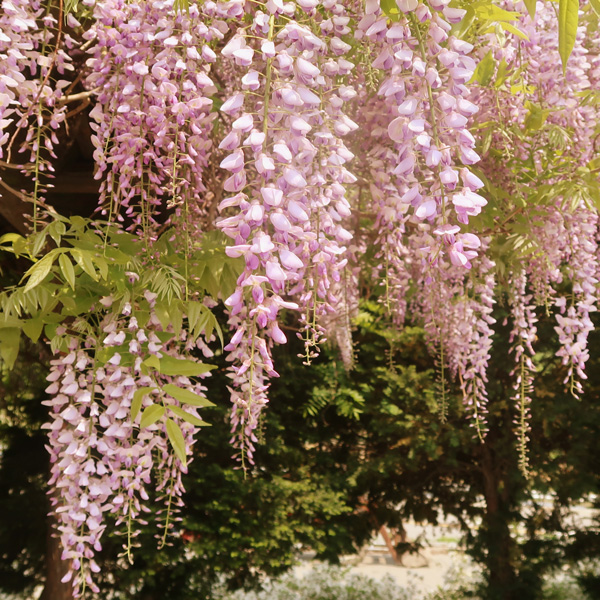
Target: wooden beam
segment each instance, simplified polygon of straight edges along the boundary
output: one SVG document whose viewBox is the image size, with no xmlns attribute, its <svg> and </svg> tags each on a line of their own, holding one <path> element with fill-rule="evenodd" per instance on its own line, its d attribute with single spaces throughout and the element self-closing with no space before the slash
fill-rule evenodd
<svg viewBox="0 0 600 600">
<path fill-rule="evenodd" d="M 17 231 L 22 234 L 27 234 L 29 231 L 29 223 L 33 212 L 31 203 L 23 201 L 18 192 L 2 181 L 0 181 L 0 215 Z"/>
</svg>

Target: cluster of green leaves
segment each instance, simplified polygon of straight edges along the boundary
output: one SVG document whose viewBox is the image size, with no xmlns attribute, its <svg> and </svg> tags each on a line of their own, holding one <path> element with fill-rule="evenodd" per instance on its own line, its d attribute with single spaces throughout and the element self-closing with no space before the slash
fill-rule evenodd
<svg viewBox="0 0 600 600">
<path fill-rule="evenodd" d="M 26 236 L 10 233 L 0 237 L 0 251 L 12 253 L 17 261 L 33 263 L 25 272 L 20 283 L 7 288 L 0 293 L 0 356 L 10 366 L 14 364 L 18 351 L 21 331 L 36 343 L 43 332 L 54 350 L 65 350 L 67 335 L 95 335 L 99 319 L 92 317 L 106 312 L 102 299 L 110 299 L 114 313 L 119 315 L 126 304 L 136 306 L 136 319 L 142 327 L 149 318 L 149 305 L 143 293 L 148 290 L 157 295 L 154 310 L 165 331 L 170 327 L 173 335 L 178 336 L 183 326 L 194 339 L 202 334 L 209 340 L 215 331 L 222 342 L 222 334 L 213 314 L 202 301 L 204 296 L 225 297 L 234 291 L 240 261 L 226 256 L 223 241 L 218 233 L 207 235 L 198 247 L 186 256 L 176 250 L 172 242 L 173 232 L 167 231 L 154 243 L 150 253 L 144 249 L 144 240 L 105 222 L 90 221 L 74 215 L 70 220 L 55 213 L 52 222 L 40 231 Z M 113 355 L 98 347 L 98 361 L 105 362 Z M 163 365 L 163 374 L 192 374 L 178 371 Z M 188 280 L 181 275 L 185 262 Z"/>
<path fill-rule="evenodd" d="M 528 36 L 513 23 L 518 21 L 521 15 L 517 12 L 504 9 L 495 4 L 490 0 L 476 0 L 461 3 L 461 8 L 466 10 L 465 16 L 461 22 L 457 27 L 456 32 L 458 36 L 462 38 L 473 34 L 480 35 L 493 33 L 501 38 L 507 34 L 515 35 L 521 39 L 527 40 Z"/>
<path fill-rule="evenodd" d="M 528 41 L 528 36 L 513 23 L 519 19 L 519 13 L 512 11 L 506 10 L 494 4 L 492 0 L 461 0 L 457 3 L 467 11 L 465 17 L 457 27 L 457 31 L 460 37 L 464 37 L 472 28 L 477 28 L 479 33 L 496 33 L 496 35 L 511 34 Z M 564 73 L 575 44 L 579 22 L 580 0 L 544 0 L 551 3 L 555 8 L 558 27 L 558 51 Z M 537 0 L 523 0 L 531 19 L 535 20 Z M 596 14 L 600 16 L 600 0 L 590 0 L 589 6 Z"/>
</svg>

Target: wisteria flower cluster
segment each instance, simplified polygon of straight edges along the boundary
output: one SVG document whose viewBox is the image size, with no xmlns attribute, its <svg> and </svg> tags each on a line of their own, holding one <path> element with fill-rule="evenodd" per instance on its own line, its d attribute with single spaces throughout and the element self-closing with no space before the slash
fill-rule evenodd
<svg viewBox="0 0 600 600">
<path fill-rule="evenodd" d="M 104 215 L 110 220 L 122 221 L 127 218 L 147 231 L 165 208 L 176 208 L 181 220 L 180 227 L 188 237 L 196 233 L 190 227 L 205 208 L 200 199 L 206 191 L 203 176 L 212 147 L 211 130 L 215 116 L 212 97 L 218 89 L 209 75 L 210 66 L 217 59 L 210 43 L 223 39 L 227 26 L 220 18 L 227 17 L 232 8 L 209 3 L 191 6 L 188 11 L 175 12 L 169 2 L 127 3 L 117 1 L 87 2 L 94 10 L 95 25 L 82 36 L 93 44 L 87 64 L 89 71 L 85 85 L 96 92 L 97 101 L 90 115 L 93 119 L 96 177 L 101 180 L 100 200 Z"/>
<path fill-rule="evenodd" d="M 8 187 L 4 181 L 1 186 L 25 200 L 31 200 L 34 204 L 33 225 L 35 230 L 38 217 L 37 206 L 44 198 L 44 192 L 54 169 L 51 159 L 56 158 L 54 148 L 58 141 L 56 133 L 64 122 L 67 108 L 65 98 L 70 82 L 65 75 L 74 69 L 65 46 L 70 46 L 73 41 L 69 35 L 64 33 L 50 5 L 38 1 L 2 0 L 0 15 L 0 159 L 6 159 L 5 164 L 11 164 L 12 158 L 17 159 L 11 166 L 26 173 L 33 183 L 33 189 L 27 193 Z M 23 160 L 13 155 L 24 154 Z"/>
<path fill-rule="evenodd" d="M 136 308 L 125 302 L 120 315 L 107 311 L 98 329 L 98 337 L 89 336 L 84 340 L 68 335 L 68 352 L 52 360 L 48 387 L 50 414 L 48 446 L 52 467 L 50 483 L 56 489 L 51 498 L 57 514 L 64 559 L 69 561 L 70 568 L 63 581 L 72 581 L 76 595 L 88 587 L 93 591 L 99 591 L 91 576 L 100 569 L 93 557 L 101 548 L 101 538 L 107 526 L 106 515 L 111 514 L 117 526 L 122 525 L 126 539 L 124 549 L 129 560 L 133 539 L 144 522 L 142 515 L 150 510 L 146 503 L 153 487 L 166 504 L 163 542 L 173 523 L 173 515 L 184 491 L 181 477 L 187 470 L 186 463 L 198 427 L 204 424 L 197 412 L 197 407 L 211 405 L 204 397 L 205 389 L 201 383 L 194 383 L 186 376 L 168 376 L 182 360 L 187 365 L 187 354 L 191 348 L 184 331 L 178 337 L 171 332 L 166 332 L 152 309 L 157 295 L 146 291 L 145 300 L 151 310 L 146 324 L 139 323 Z M 100 300 L 107 310 L 112 306 L 112 297 Z M 97 348 L 103 346 L 105 356 L 99 356 Z"/>
<path fill-rule="evenodd" d="M 224 183 L 225 190 L 236 194 L 220 202 L 221 211 L 236 208 L 236 214 L 219 220 L 218 225 L 235 243 L 227 249 L 230 256 L 245 256 L 246 268 L 238 283 L 238 290 L 224 302 L 232 309 L 230 325 L 238 329 L 227 348 L 233 361 L 233 423 L 241 422 L 242 444 L 251 459 L 251 431 L 266 400 L 265 376 L 276 376 L 270 356 L 270 344 L 286 342 L 286 338 L 278 324 L 277 315 L 281 308 L 299 308 L 304 329 L 307 362 L 313 357 L 316 344 L 324 333 L 319 318 L 333 311 L 337 300 L 333 290 L 347 261 L 344 246 L 352 237 L 341 223 L 351 213 L 345 186 L 357 180 L 344 165 L 354 157 L 341 138 L 359 127 L 343 111 L 344 104 L 355 97 L 356 91 L 350 86 L 338 86 L 336 80 L 350 73 L 355 66 L 344 57 L 352 47 L 341 39 L 349 34 L 349 18 L 342 2 L 326 2 L 321 13 L 313 2 L 300 5 L 301 13 L 291 22 L 288 17 L 292 4 L 267 4 L 267 12 L 251 10 L 252 26 L 239 29 L 221 52 L 244 70 L 239 91 L 226 100 L 221 109 L 232 117 L 231 129 L 219 146 L 228 153 L 220 165 L 232 174 Z M 292 295 L 296 302 L 284 301 L 281 295 Z"/>
</svg>

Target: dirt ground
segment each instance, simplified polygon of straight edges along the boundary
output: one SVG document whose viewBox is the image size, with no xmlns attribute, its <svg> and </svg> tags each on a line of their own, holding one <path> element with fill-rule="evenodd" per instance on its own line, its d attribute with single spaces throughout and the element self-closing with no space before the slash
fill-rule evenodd
<svg viewBox="0 0 600 600">
<path fill-rule="evenodd" d="M 457 527 L 447 523 L 441 527 L 425 527 L 409 522 L 405 527 L 408 540 L 414 540 L 420 537 L 424 540 L 424 549 L 417 554 L 403 555 L 399 565 L 395 561 L 380 533 L 358 556 L 347 556 L 342 562 L 354 573 L 380 579 L 387 575 L 392 577 L 400 586 L 418 590 L 421 595 L 434 591 L 444 584 L 447 575 L 461 569 L 468 578 L 469 570 L 468 560 L 458 547 L 460 535 Z M 316 565 L 309 554 L 295 569 L 296 577 L 303 577 Z"/>
<path fill-rule="evenodd" d="M 422 540 L 423 550 L 417 554 L 401 556 L 401 564 L 396 563 L 383 537 L 379 534 L 356 556 L 348 556 L 342 561 L 353 573 L 365 575 L 378 580 L 389 574 L 401 587 L 408 587 L 416 591 L 415 600 L 424 595 L 436 590 L 445 584 L 449 575 L 455 580 L 459 572 L 461 581 L 468 581 L 477 575 L 477 571 L 460 547 L 461 532 L 458 523 L 451 518 L 444 520 L 436 527 L 409 522 L 405 524 L 406 537 L 407 541 Z M 597 512 L 588 505 L 582 504 L 572 509 L 569 519 L 575 529 L 588 527 L 597 517 Z M 301 577 L 308 573 L 315 564 L 309 554 L 295 569 L 296 576 Z M 552 499 L 540 496 L 539 500 L 548 510 L 552 510 Z"/>
</svg>

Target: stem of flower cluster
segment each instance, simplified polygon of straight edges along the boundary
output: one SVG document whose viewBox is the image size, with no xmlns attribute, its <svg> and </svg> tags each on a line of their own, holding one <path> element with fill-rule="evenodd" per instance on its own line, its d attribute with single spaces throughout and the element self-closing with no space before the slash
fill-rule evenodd
<svg viewBox="0 0 600 600">
<path fill-rule="evenodd" d="M 439 408 L 440 422 L 445 423 L 447 419 L 448 405 L 447 407 L 446 386 L 445 363 L 445 350 L 444 341 L 440 335 L 440 375 L 441 397 Z"/>
<path fill-rule="evenodd" d="M 266 76 L 263 109 L 263 132 L 265 136 L 265 145 L 266 143 L 266 137 L 268 133 L 268 115 L 271 91 L 272 75 L 272 64 L 273 58 L 267 58 L 266 71 Z M 269 24 L 268 41 L 272 41 L 274 36 L 275 16 L 273 13 L 269 19 Z"/>
<path fill-rule="evenodd" d="M 165 521 L 164 532 L 158 547 L 159 550 L 163 548 L 166 544 L 167 535 L 170 523 L 170 518 L 172 510 L 173 488 L 173 476 L 171 471 L 169 482 L 169 494 L 166 511 L 166 517 Z"/>
<path fill-rule="evenodd" d="M 519 402 L 519 469 L 526 478 L 528 474 L 527 455 L 527 444 L 526 433 L 527 429 L 526 410 L 526 385 L 525 378 L 527 370 L 526 369 L 524 351 L 520 359 L 520 371 Z"/>
</svg>

